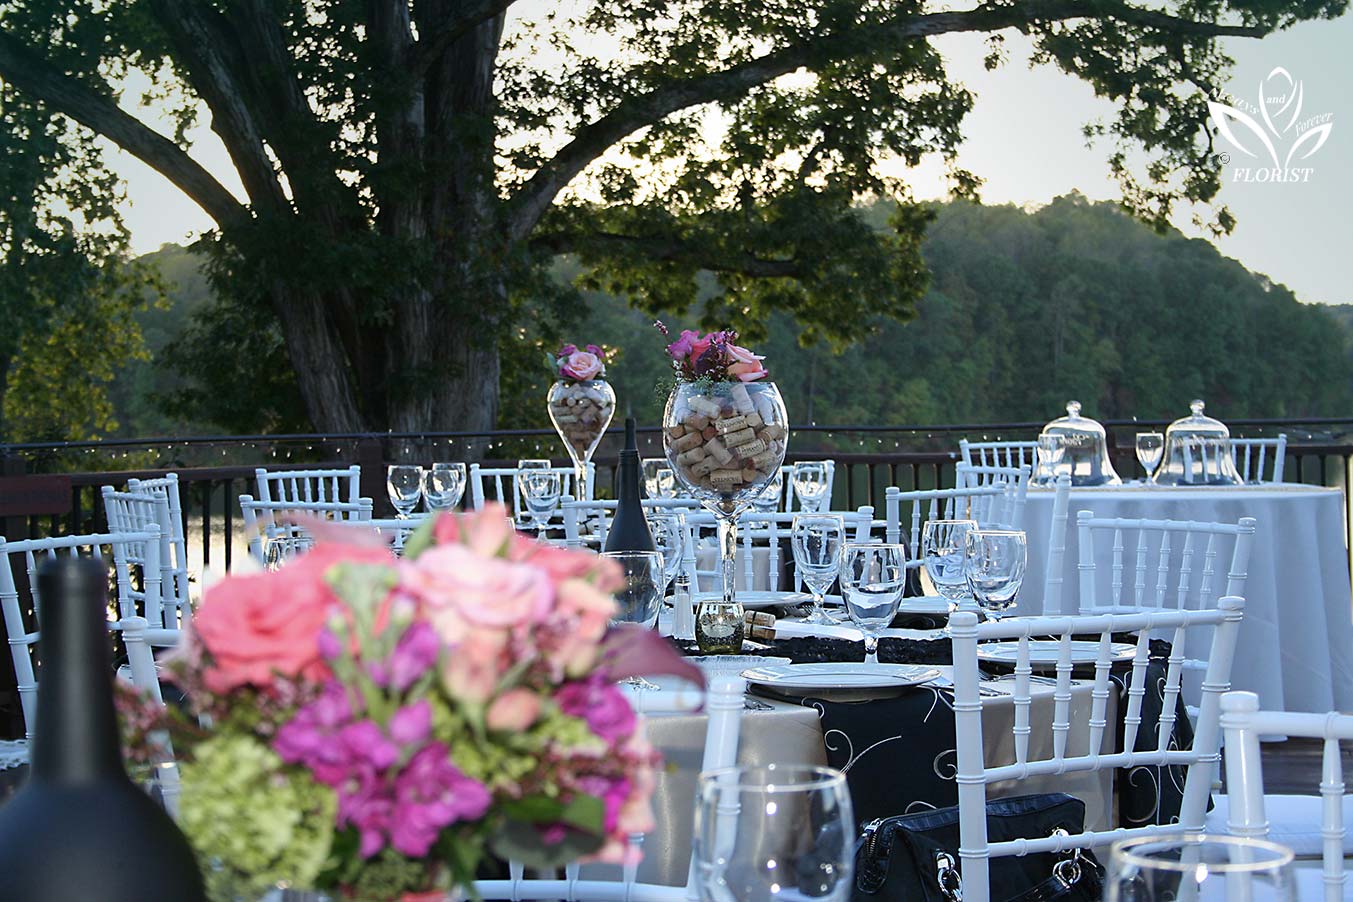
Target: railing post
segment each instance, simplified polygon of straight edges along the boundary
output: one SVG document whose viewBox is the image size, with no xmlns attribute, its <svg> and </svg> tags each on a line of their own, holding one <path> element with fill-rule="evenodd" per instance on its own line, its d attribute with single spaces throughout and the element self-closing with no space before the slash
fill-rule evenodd
<svg viewBox="0 0 1353 902">
<path fill-rule="evenodd" d="M 378 519 L 393 516 L 393 509 L 389 501 L 386 489 L 386 469 L 383 442 L 381 438 L 374 436 L 367 436 L 358 441 L 356 449 L 356 463 L 361 467 L 360 488 L 360 496 L 372 498 L 374 514 Z"/>
</svg>

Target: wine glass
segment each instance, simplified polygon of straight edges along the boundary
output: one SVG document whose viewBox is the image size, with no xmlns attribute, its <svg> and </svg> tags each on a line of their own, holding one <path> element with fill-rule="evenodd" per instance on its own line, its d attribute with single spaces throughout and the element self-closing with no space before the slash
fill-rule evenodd
<svg viewBox="0 0 1353 902">
<path fill-rule="evenodd" d="M 823 610 L 823 596 L 838 574 L 842 549 L 845 542 L 845 523 L 839 515 L 799 515 L 794 518 L 791 536 L 791 544 L 795 562 L 799 575 L 812 594 L 812 611 L 802 620 L 811 624 L 834 624 L 839 621 Z"/>
<path fill-rule="evenodd" d="M 1207 902 L 1295 902 L 1297 896 L 1291 849 L 1266 840 L 1238 836 L 1183 833 L 1119 840 L 1110 849 L 1104 899 L 1108 902 L 1173 902 L 1179 898 Z"/>
<path fill-rule="evenodd" d="M 816 902 L 844 902 L 852 897 L 854 857 L 854 817 L 845 779 L 841 772 L 825 767 L 774 764 L 762 766 L 743 766 L 706 771 L 699 776 L 693 852 L 699 895 L 702 902 L 776 902 L 788 899 L 812 899 Z"/>
<path fill-rule="evenodd" d="M 431 512 L 441 512 L 455 509 L 459 504 L 463 496 L 467 476 L 466 465 L 462 463 L 434 463 L 430 469 L 424 472 L 422 488 L 425 505 Z"/>
<path fill-rule="evenodd" d="M 1145 473 L 1148 480 L 1152 480 L 1162 459 L 1164 450 L 1164 435 L 1159 432 L 1142 432 L 1136 434 L 1136 456 Z"/>
<path fill-rule="evenodd" d="M 659 471 L 669 467 L 665 458 L 644 458 L 641 463 L 642 477 L 648 499 L 660 498 Z"/>
<path fill-rule="evenodd" d="M 1038 474 L 1038 483 L 1052 483 L 1060 473 L 1066 453 L 1066 444 L 1064 436 L 1056 433 L 1040 435 L 1037 440 Z"/>
<path fill-rule="evenodd" d="M 282 568 L 289 561 L 304 554 L 314 545 L 313 536 L 297 527 L 289 526 L 281 531 L 269 536 L 266 540 L 264 548 L 264 566 L 267 571 L 274 572 Z"/>
<path fill-rule="evenodd" d="M 651 629 L 656 623 L 660 605 L 664 567 L 662 554 L 657 551 L 604 551 L 601 556 L 615 561 L 620 565 L 625 581 L 625 586 L 614 595 L 620 610 L 612 620 L 612 624 L 637 623 Z"/>
<path fill-rule="evenodd" d="M 681 568 L 684 549 L 685 522 L 682 513 L 659 510 L 649 510 L 647 514 L 648 523 L 657 551 L 662 555 L 663 567 L 662 595 L 666 596 L 666 590 Z"/>
<path fill-rule="evenodd" d="M 423 468 L 417 465 L 397 464 L 387 467 L 387 490 L 388 496 L 400 519 L 408 518 L 420 501 L 422 492 Z"/>
<path fill-rule="evenodd" d="M 965 566 L 967 552 L 966 537 L 970 531 L 978 528 L 976 521 L 969 519 L 933 519 L 923 526 L 921 548 L 925 571 L 938 594 L 946 600 L 951 613 L 966 599 L 973 597 L 967 585 Z"/>
<path fill-rule="evenodd" d="M 791 473 L 791 481 L 802 509 L 807 512 L 817 512 L 821 510 L 828 489 L 828 476 L 826 463 L 819 461 L 802 461 L 794 464 Z"/>
<path fill-rule="evenodd" d="M 658 468 L 656 475 L 656 485 L 659 498 L 676 498 L 680 488 L 677 482 L 675 475 L 670 467 Z"/>
<path fill-rule="evenodd" d="M 899 544 L 846 543 L 843 550 L 839 577 L 842 595 L 850 619 L 865 636 L 866 663 L 877 663 L 878 632 L 889 626 L 897 612 L 906 583 L 906 548 Z"/>
<path fill-rule="evenodd" d="M 966 534 L 966 548 L 965 575 L 968 586 L 979 606 L 992 621 L 998 620 L 1007 609 L 1014 606 L 1027 566 L 1026 537 L 1024 531 L 1006 530 L 974 529 Z"/>
<path fill-rule="evenodd" d="M 518 473 L 517 478 L 520 492 L 532 521 L 537 537 L 543 537 L 549 520 L 559 503 L 561 492 L 561 478 L 558 472 L 551 470 L 527 469 Z"/>
<path fill-rule="evenodd" d="M 784 476 L 783 469 L 778 469 L 767 483 L 765 488 L 752 500 L 752 506 L 755 511 L 761 514 L 773 514 L 779 510 L 782 500 L 784 485 Z"/>
</svg>

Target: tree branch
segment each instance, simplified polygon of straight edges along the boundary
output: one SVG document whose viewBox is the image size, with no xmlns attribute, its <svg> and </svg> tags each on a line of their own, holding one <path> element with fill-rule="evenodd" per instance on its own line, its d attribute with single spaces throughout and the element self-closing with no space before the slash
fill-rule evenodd
<svg viewBox="0 0 1353 902">
<path fill-rule="evenodd" d="M 222 226 L 248 215 L 244 206 L 204 168 L 172 141 L 149 128 L 119 108 L 114 101 L 61 71 L 10 34 L 0 31 L 0 77 L 50 107 L 102 135 L 164 175 Z"/>
<path fill-rule="evenodd" d="M 613 110 L 578 130 L 572 140 L 520 187 L 510 202 L 509 233 L 518 240 L 528 234 L 561 190 L 606 150 L 634 132 L 657 123 L 678 110 L 739 96 L 759 85 L 800 69 L 877 51 L 881 41 L 900 42 L 951 33 L 1000 30 L 1034 24 L 1090 18 L 1111 18 L 1139 26 L 1183 35 L 1261 37 L 1268 32 L 1260 27 L 1219 25 L 1137 8 L 1119 0 L 1031 0 L 1018 6 L 980 7 L 972 10 L 903 16 L 884 23 L 857 27 L 790 46 L 720 70 L 679 80 L 619 103 Z"/>
<path fill-rule="evenodd" d="M 420 78 L 426 74 L 437 58 L 459 39 L 480 25 L 504 13 L 516 0 L 477 0 L 469 8 L 441 26 L 435 33 L 424 35 L 410 48 L 405 69 L 411 78 Z"/>
<path fill-rule="evenodd" d="M 565 235 L 558 234 L 532 240 L 535 246 L 557 254 L 575 252 L 580 244 L 607 252 L 642 258 L 646 262 L 666 262 L 690 265 L 717 273 L 734 273 L 757 278 L 800 278 L 810 269 L 796 258 L 782 259 L 766 258 L 743 252 L 714 256 L 705 249 L 688 244 L 675 237 L 637 236 L 597 230 Z"/>
</svg>

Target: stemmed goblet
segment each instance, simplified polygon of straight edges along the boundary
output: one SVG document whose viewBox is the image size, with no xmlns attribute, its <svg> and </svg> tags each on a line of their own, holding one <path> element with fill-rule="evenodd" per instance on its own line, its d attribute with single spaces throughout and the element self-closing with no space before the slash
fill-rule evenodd
<svg viewBox="0 0 1353 902">
<path fill-rule="evenodd" d="M 969 519 L 935 519 L 926 522 L 922 532 L 921 549 L 924 568 L 937 593 L 947 601 L 950 613 L 962 605 L 964 599 L 971 600 L 973 596 L 968 586 L 965 571 L 967 551 L 966 540 L 968 533 L 978 527 L 976 521 Z"/>
<path fill-rule="evenodd" d="M 794 518 L 791 535 L 791 545 L 798 574 L 812 595 L 812 610 L 802 621 L 812 624 L 836 624 L 838 620 L 823 609 L 824 595 L 838 575 L 846 531 L 843 519 L 835 515 L 799 515 Z"/>
<path fill-rule="evenodd" d="M 422 494 L 423 468 L 417 465 L 398 464 L 387 467 L 387 494 L 400 519 L 406 519 L 418 505 Z"/>
<path fill-rule="evenodd" d="M 422 491 L 425 505 L 431 512 L 441 512 L 455 509 L 459 505 L 464 493 L 467 473 L 465 464 L 461 462 L 455 463 L 434 463 L 431 468 L 423 473 Z"/>
<path fill-rule="evenodd" d="M 828 473 L 826 463 L 819 461 L 801 461 L 794 464 L 791 473 L 791 481 L 802 510 L 806 512 L 820 512 L 826 497 L 828 486 Z"/>
<path fill-rule="evenodd" d="M 550 518 L 558 505 L 561 493 L 561 479 L 559 473 L 551 470 L 528 469 L 519 472 L 517 476 L 520 491 L 538 538 L 543 538 Z"/>
<path fill-rule="evenodd" d="M 1027 566 L 1026 536 L 1023 531 L 1009 530 L 977 529 L 968 531 L 966 538 L 965 576 L 969 588 L 979 606 L 991 620 L 997 620 L 1010 608 L 1014 606 Z"/>
<path fill-rule="evenodd" d="M 878 633 L 889 626 L 896 615 L 906 583 L 906 548 L 899 544 L 846 543 L 842 554 L 839 578 L 843 600 L 851 620 L 864 635 L 866 656 L 866 663 L 877 663 Z"/>
<path fill-rule="evenodd" d="M 1164 451 L 1164 435 L 1159 432 L 1141 432 L 1136 435 L 1135 451 L 1139 463 L 1142 467 L 1148 481 L 1152 481 L 1162 459 Z"/>
</svg>

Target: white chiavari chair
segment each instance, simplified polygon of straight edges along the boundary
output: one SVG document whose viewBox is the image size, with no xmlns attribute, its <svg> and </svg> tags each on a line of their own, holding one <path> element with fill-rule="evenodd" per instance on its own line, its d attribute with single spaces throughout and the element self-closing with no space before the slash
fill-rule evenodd
<svg viewBox="0 0 1353 902">
<path fill-rule="evenodd" d="M 967 488 L 1003 484 L 1008 487 L 1009 497 L 1005 503 L 1005 509 L 999 512 L 1002 522 L 999 528 L 1020 530 L 1024 528 L 1024 514 L 1032 469 L 1028 466 L 1011 467 L 956 464 L 956 488 Z"/>
<path fill-rule="evenodd" d="M 1064 608 L 1065 561 L 1068 529 L 1071 476 L 1064 474 L 1057 477 L 1054 483 L 1054 500 L 1052 509 L 1048 556 L 1045 574 L 1043 609 L 1044 615 L 1059 615 L 1075 613 Z"/>
<path fill-rule="evenodd" d="M 765 591 L 781 591 L 781 562 L 788 553 L 792 561 L 792 551 L 780 546 L 792 541 L 794 520 L 804 512 L 787 512 L 767 513 L 744 511 L 738 520 L 739 563 L 742 568 L 742 590 L 751 591 L 758 587 L 757 549 L 765 549 L 767 558 Z M 851 542 L 870 542 L 875 508 L 863 506 L 853 512 L 824 511 L 823 515 L 840 516 L 843 520 Z M 708 511 L 702 509 L 687 516 L 688 525 L 692 528 L 695 546 L 699 546 L 703 538 L 717 533 L 717 519 Z M 722 559 L 715 553 L 712 558 L 713 570 L 695 570 L 705 583 L 691 583 L 712 592 L 721 583 Z M 791 591 L 800 592 L 803 584 L 796 567 L 793 572 L 793 585 Z"/>
<path fill-rule="evenodd" d="M 159 597 L 153 600 L 147 599 L 144 592 L 133 588 L 128 592 L 133 600 L 141 602 L 149 625 L 156 628 L 179 629 L 191 616 L 191 606 L 180 603 L 174 590 L 176 584 L 170 535 L 161 531 L 161 524 L 169 517 L 168 502 L 166 496 L 147 493 L 118 492 L 112 486 L 104 486 L 101 491 L 109 533 L 115 535 L 157 533 L 159 537 L 155 557 L 159 574 Z M 148 564 L 146 550 L 142 542 L 129 542 L 126 547 L 125 560 L 117 561 L 119 580 L 127 580 L 127 574 L 122 571 L 134 566 L 145 568 Z"/>
<path fill-rule="evenodd" d="M 1296 867 L 1298 896 L 1302 900 L 1322 899 L 1333 902 L 1350 898 L 1344 858 L 1353 852 L 1353 842 L 1344 826 L 1353 818 L 1353 796 L 1345 794 L 1340 742 L 1353 742 L 1353 715 L 1260 711 L 1258 695 L 1234 690 L 1221 697 L 1221 725 L 1225 739 L 1226 796 L 1216 796 L 1214 809 L 1207 815 L 1207 831 L 1273 840 L 1291 849 L 1299 859 L 1320 859 L 1322 869 Z M 1323 742 L 1319 795 L 1264 794 L 1260 736 L 1277 735 L 1318 739 Z"/>
<path fill-rule="evenodd" d="M 401 556 L 405 543 L 410 535 L 427 521 L 433 515 L 425 512 L 415 512 L 407 518 L 373 518 L 361 523 L 364 527 L 373 529 L 387 541 L 396 556 Z"/>
<path fill-rule="evenodd" d="M 290 502 L 294 504 L 359 503 L 361 467 L 354 465 L 343 469 L 289 470 L 269 471 L 263 468 L 256 468 L 257 500 L 261 502 Z"/>
<path fill-rule="evenodd" d="M 490 468 L 471 463 L 469 475 L 472 508 L 479 511 L 488 501 L 497 501 L 508 506 L 514 521 L 520 524 L 529 520 L 526 507 L 517 478 L 520 469 L 513 467 Z M 574 497 L 575 472 L 572 467 L 550 467 L 547 472 L 559 474 L 561 487 L 560 498 Z M 595 465 L 589 462 L 587 486 L 590 497 L 595 487 Z"/>
<path fill-rule="evenodd" d="M 1123 838 L 1202 830 L 1210 791 L 1220 758 L 1220 695 L 1228 689 L 1236 638 L 1244 604 L 1242 598 L 1225 597 L 1212 609 L 1197 611 L 1162 610 L 1141 614 L 1098 615 L 1089 617 L 1019 617 L 981 623 L 973 612 L 955 612 L 949 622 L 953 642 L 957 757 L 956 778 L 959 800 L 962 895 L 969 902 L 989 902 L 989 860 L 994 857 L 1101 847 Z M 1178 822 L 988 843 L 986 809 L 989 785 L 1002 781 L 1022 780 L 1032 776 L 1086 772 L 1135 767 L 1185 767 L 1186 773 Z M 1012 693 L 1014 762 L 988 766 L 985 758 L 978 646 L 981 640 L 1016 640 L 1017 650 Z M 1048 757 L 1033 757 L 1030 752 L 1032 689 L 1029 639 L 1052 636 L 1060 644 L 1051 726 L 1052 751 Z M 1183 673 L 1182 650 L 1190 633 L 1203 638 L 1211 633 L 1202 699 L 1191 748 L 1179 749 L 1171 740 Z M 1171 644 L 1154 747 L 1136 751 L 1148 676 L 1149 638 L 1154 631 L 1169 634 Z M 1090 716 L 1085 722 L 1071 723 L 1072 636 L 1099 635 Z M 1120 748 L 1108 718 L 1112 635 L 1132 632 L 1138 633 L 1122 716 L 1123 740 Z M 1071 730 L 1086 731 L 1085 754 L 1067 753 Z"/>
<path fill-rule="evenodd" d="M 623 866 L 588 865 L 585 876 L 578 864 L 567 865 L 560 873 L 542 875 L 528 874 L 521 862 L 508 862 L 508 879 L 474 881 L 474 894 L 486 902 L 516 902 L 520 900 L 563 900 L 567 902 L 688 902 L 697 898 L 694 863 L 688 868 L 686 885 L 673 886 L 638 881 L 638 855 L 630 855 L 631 863 Z M 745 680 L 735 677 L 712 677 L 702 699 L 708 716 L 701 772 L 736 764 L 741 720 L 744 703 Z M 635 710 L 655 712 L 691 712 L 699 709 L 700 693 L 663 692 L 634 693 L 632 697 Z M 635 835 L 630 838 L 630 847 L 639 851 L 652 836 Z M 669 699 L 679 703 L 675 706 L 665 704 Z"/>
<path fill-rule="evenodd" d="M 964 465 L 984 467 L 990 466 L 1012 468 L 1028 467 L 1031 471 L 1036 464 L 1037 441 L 994 441 L 972 442 L 965 438 L 960 440 L 960 451 Z"/>
<path fill-rule="evenodd" d="M 1274 438 L 1231 438 L 1231 447 L 1232 455 L 1237 471 L 1245 483 L 1283 483 L 1287 438 L 1286 434 L 1281 434 Z"/>
<path fill-rule="evenodd" d="M 341 502 L 268 501 L 256 500 L 248 495 L 240 495 L 239 500 L 250 553 L 260 564 L 266 564 L 266 546 L 271 541 L 281 541 L 291 553 L 308 544 L 310 537 L 307 531 L 302 527 L 286 522 L 286 514 L 305 513 L 336 521 L 368 522 L 372 520 L 373 501 L 364 497 L 355 503 Z"/>
<path fill-rule="evenodd" d="M 176 644 L 180 631 L 153 627 L 160 615 L 161 572 L 158 559 L 161 538 L 154 526 L 143 533 L 77 535 L 9 542 L 0 536 L 0 608 L 3 614 L 25 727 L 26 740 L 31 740 L 35 723 L 38 683 L 35 662 L 40 640 L 41 600 L 37 580 L 38 569 L 48 560 L 84 555 L 111 565 L 118 619 L 108 621 L 108 629 L 121 632 L 130 665 L 121 672 L 158 701 L 161 697 L 151 646 L 166 647 Z M 144 618 L 136 608 L 139 600 L 148 614 Z"/>
<path fill-rule="evenodd" d="M 191 612 L 190 584 L 187 567 L 187 549 L 184 511 L 181 500 L 178 474 L 171 472 L 162 477 L 150 479 L 128 479 L 127 491 L 134 494 L 150 494 L 164 497 L 167 508 L 167 519 L 160 523 L 160 533 L 168 538 L 168 543 L 171 553 L 169 564 L 174 576 L 173 585 L 166 583 L 163 590 L 167 601 L 172 596 L 181 614 L 186 615 Z M 163 512 L 164 508 L 157 508 L 157 512 Z"/>
</svg>

